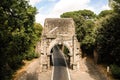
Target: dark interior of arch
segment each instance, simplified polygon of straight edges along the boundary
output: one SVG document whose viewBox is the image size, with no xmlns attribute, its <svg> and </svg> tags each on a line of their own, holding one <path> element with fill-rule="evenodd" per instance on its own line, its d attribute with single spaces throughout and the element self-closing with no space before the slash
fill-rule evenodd
<svg viewBox="0 0 120 80">
<path fill-rule="evenodd" d="M 53 66 L 52 58 L 53 48 L 56 46 L 58 46 L 60 50 L 64 53 L 64 56 L 66 60 L 68 67 L 70 67 L 70 56 L 69 55 L 70 51 L 69 50 L 65 45 L 61 44 L 57 44 L 54 46 L 53 47 L 50 52 L 51 53 L 50 58 L 50 65 Z"/>
</svg>

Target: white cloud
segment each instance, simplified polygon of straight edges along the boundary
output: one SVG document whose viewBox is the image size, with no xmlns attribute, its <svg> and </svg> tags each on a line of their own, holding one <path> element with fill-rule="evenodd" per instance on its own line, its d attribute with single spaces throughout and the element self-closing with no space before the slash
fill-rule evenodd
<svg viewBox="0 0 120 80">
<path fill-rule="evenodd" d="M 109 10 L 111 8 L 107 5 L 105 5 L 100 9 L 103 10 Z"/>
<path fill-rule="evenodd" d="M 78 10 L 89 9 L 93 11 L 94 11 L 94 8 L 90 6 L 88 6 L 88 5 L 90 1 L 91 0 L 68 0 L 70 1 L 66 0 L 61 0 L 57 3 L 56 4 L 49 14 L 44 14 L 44 15 L 40 13 L 36 15 L 36 22 L 39 22 L 43 25 L 45 18 L 49 17 L 50 18 L 57 18 L 55 17 L 59 18 L 60 15 L 65 12 Z M 40 9 L 39 12 L 41 12 Z"/>
<path fill-rule="evenodd" d="M 106 5 L 100 6 L 102 7 L 98 9 L 100 10 L 95 10 L 98 15 L 101 11 L 106 10 L 110 10 L 111 9 L 108 5 L 107 3 Z"/>
<path fill-rule="evenodd" d="M 29 4 L 33 6 L 35 6 L 35 4 L 39 3 L 41 0 L 29 0 Z"/>
<path fill-rule="evenodd" d="M 47 0 L 53 2 L 58 1 L 56 0 Z"/>
<path fill-rule="evenodd" d="M 57 3 L 51 13 L 51 15 L 55 16 L 57 16 L 57 17 L 61 14 L 65 12 L 78 10 L 83 9 L 89 9 L 93 10 L 93 8 L 89 6 L 88 7 L 88 2 L 89 4 L 90 0 L 68 0 L 70 1 L 66 0 L 61 0 L 61 1 Z M 53 15 L 53 14 L 54 14 L 55 15 Z"/>
<path fill-rule="evenodd" d="M 47 16 L 42 14 L 38 14 L 35 16 L 36 20 L 37 23 L 41 23 L 43 26 L 44 22 L 44 21 L 46 17 Z"/>
</svg>

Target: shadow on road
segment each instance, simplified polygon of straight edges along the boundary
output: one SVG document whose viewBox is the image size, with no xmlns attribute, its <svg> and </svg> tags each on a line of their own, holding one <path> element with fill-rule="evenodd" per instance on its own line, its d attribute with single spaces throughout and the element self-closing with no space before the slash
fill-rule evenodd
<svg viewBox="0 0 120 80">
<path fill-rule="evenodd" d="M 55 60 L 59 61 L 58 64 L 53 64 L 53 66 L 60 66 L 67 67 L 65 63 L 64 64 L 64 59 L 60 58 L 56 58 L 53 60 L 57 61 Z"/>
</svg>

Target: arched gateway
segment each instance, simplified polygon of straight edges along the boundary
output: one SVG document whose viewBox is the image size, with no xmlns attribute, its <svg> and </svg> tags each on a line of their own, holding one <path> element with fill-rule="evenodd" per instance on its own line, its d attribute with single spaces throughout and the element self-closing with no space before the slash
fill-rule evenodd
<svg viewBox="0 0 120 80">
<path fill-rule="evenodd" d="M 45 20 L 44 27 L 43 29 L 41 41 L 41 64 L 42 68 L 49 68 L 50 64 L 51 49 L 56 45 L 59 44 L 65 45 L 69 50 L 69 54 L 68 55 L 70 56 L 70 60 L 69 61 L 71 67 L 72 65 L 73 69 L 74 69 L 78 67 L 79 67 L 79 62 L 81 54 L 80 47 L 79 43 L 75 35 L 75 27 L 74 22 L 72 18 L 48 18 L 46 19 Z"/>
</svg>

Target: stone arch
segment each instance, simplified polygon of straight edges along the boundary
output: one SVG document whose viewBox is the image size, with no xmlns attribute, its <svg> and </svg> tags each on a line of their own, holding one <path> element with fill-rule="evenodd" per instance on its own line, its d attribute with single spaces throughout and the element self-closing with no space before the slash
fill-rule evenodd
<svg viewBox="0 0 120 80">
<path fill-rule="evenodd" d="M 68 48 L 69 52 L 68 56 L 70 57 L 70 64 L 74 70 L 77 67 L 75 66 L 79 66 L 78 62 L 79 60 L 79 56 L 81 55 L 80 50 L 80 46 L 75 35 L 75 27 L 74 22 L 72 18 L 47 18 L 46 20 L 45 18 L 45 22 L 42 34 L 41 41 L 41 51 L 40 49 L 41 55 L 41 59 L 42 67 L 45 68 L 43 67 L 47 68 L 45 67 L 46 65 L 48 69 L 51 66 L 49 65 L 50 61 L 51 53 L 50 53 L 52 49 L 55 45 L 60 43 Z"/>
<path fill-rule="evenodd" d="M 49 52 L 47 52 L 49 56 L 50 55 L 52 54 L 50 53 L 52 48 L 56 45 L 59 44 L 58 40 L 56 38 L 54 41 L 53 39 L 50 43 L 47 51 Z M 68 54 L 72 55 L 72 47 L 70 47 L 71 45 L 67 42 L 63 41 L 65 42 L 60 43 L 63 45 L 67 47 L 70 53 Z"/>
</svg>

